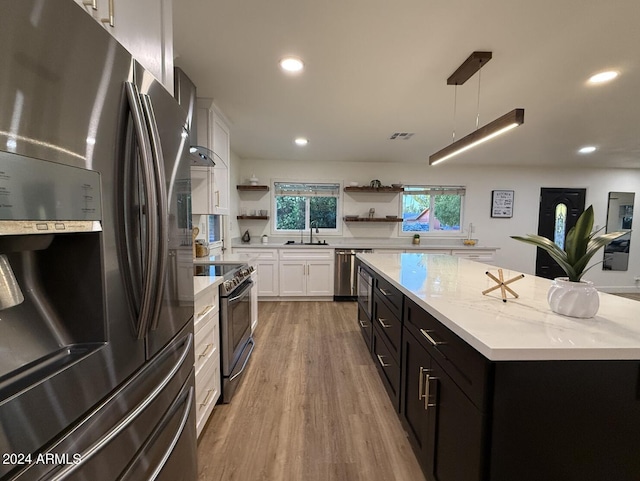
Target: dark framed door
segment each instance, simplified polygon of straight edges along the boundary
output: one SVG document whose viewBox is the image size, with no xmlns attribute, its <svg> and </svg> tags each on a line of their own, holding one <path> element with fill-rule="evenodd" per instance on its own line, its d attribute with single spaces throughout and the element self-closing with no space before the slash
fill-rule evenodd
<svg viewBox="0 0 640 481">
<path fill-rule="evenodd" d="M 563 248 L 567 232 L 575 225 L 577 219 L 584 210 L 585 205 L 586 189 L 550 188 L 541 188 L 539 213 L 538 234 L 556 241 L 559 246 Z M 552 279 L 558 277 L 566 276 L 566 274 L 547 252 L 537 247 L 536 264 L 536 276 Z"/>
</svg>

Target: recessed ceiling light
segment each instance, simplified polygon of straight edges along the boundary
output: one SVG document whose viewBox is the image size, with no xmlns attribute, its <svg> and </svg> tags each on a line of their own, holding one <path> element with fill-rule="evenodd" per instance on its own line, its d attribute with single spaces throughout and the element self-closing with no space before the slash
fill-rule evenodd
<svg viewBox="0 0 640 481">
<path fill-rule="evenodd" d="M 605 71 L 597 74 L 593 75 L 589 78 L 589 83 L 594 84 L 598 84 L 607 82 L 613 80 L 620 74 L 616 71 Z"/>
<path fill-rule="evenodd" d="M 309 143 L 308 139 L 300 137 L 294 140 L 294 143 L 299 146 L 305 146 Z"/>
<path fill-rule="evenodd" d="M 594 152 L 596 149 L 596 147 L 594 146 L 586 146 L 581 148 L 580 148 L 578 152 L 582 154 L 585 154 Z"/>
<path fill-rule="evenodd" d="M 284 71 L 294 73 L 302 71 L 304 67 L 304 63 L 300 58 L 294 57 L 286 57 L 280 60 L 280 66 Z"/>
</svg>

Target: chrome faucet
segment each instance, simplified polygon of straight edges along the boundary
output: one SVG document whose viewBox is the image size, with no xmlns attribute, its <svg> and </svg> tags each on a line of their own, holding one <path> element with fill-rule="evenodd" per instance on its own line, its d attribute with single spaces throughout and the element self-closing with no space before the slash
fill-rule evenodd
<svg viewBox="0 0 640 481">
<path fill-rule="evenodd" d="M 311 245 L 313 242 L 313 227 L 315 224 L 316 228 L 316 234 L 320 233 L 319 232 L 319 230 L 317 226 L 317 222 L 318 221 L 314 220 L 310 222 L 310 241 Z"/>
</svg>

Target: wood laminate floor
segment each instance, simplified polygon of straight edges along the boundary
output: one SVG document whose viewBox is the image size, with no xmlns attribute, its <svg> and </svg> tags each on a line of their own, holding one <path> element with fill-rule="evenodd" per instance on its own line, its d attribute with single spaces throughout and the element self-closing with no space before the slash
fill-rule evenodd
<svg viewBox="0 0 640 481">
<path fill-rule="evenodd" d="M 229 405 L 217 405 L 200 439 L 198 447 L 199 481 L 361 481 L 425 481 L 422 473 L 357 327 L 355 303 L 315 302 L 262 302 L 259 307 L 260 321 L 255 335 L 256 346 L 242 383 Z"/>
</svg>

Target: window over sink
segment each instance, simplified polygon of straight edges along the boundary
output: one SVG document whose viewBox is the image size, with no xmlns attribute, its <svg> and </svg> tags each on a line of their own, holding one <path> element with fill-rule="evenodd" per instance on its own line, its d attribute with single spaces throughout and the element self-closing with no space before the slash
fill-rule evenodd
<svg viewBox="0 0 640 481">
<path fill-rule="evenodd" d="M 273 233 L 288 233 L 315 228 L 322 229 L 322 233 L 329 234 L 341 234 L 341 225 L 339 213 L 341 206 L 341 184 L 337 183 L 278 182 L 274 182 L 274 218 Z"/>
</svg>

